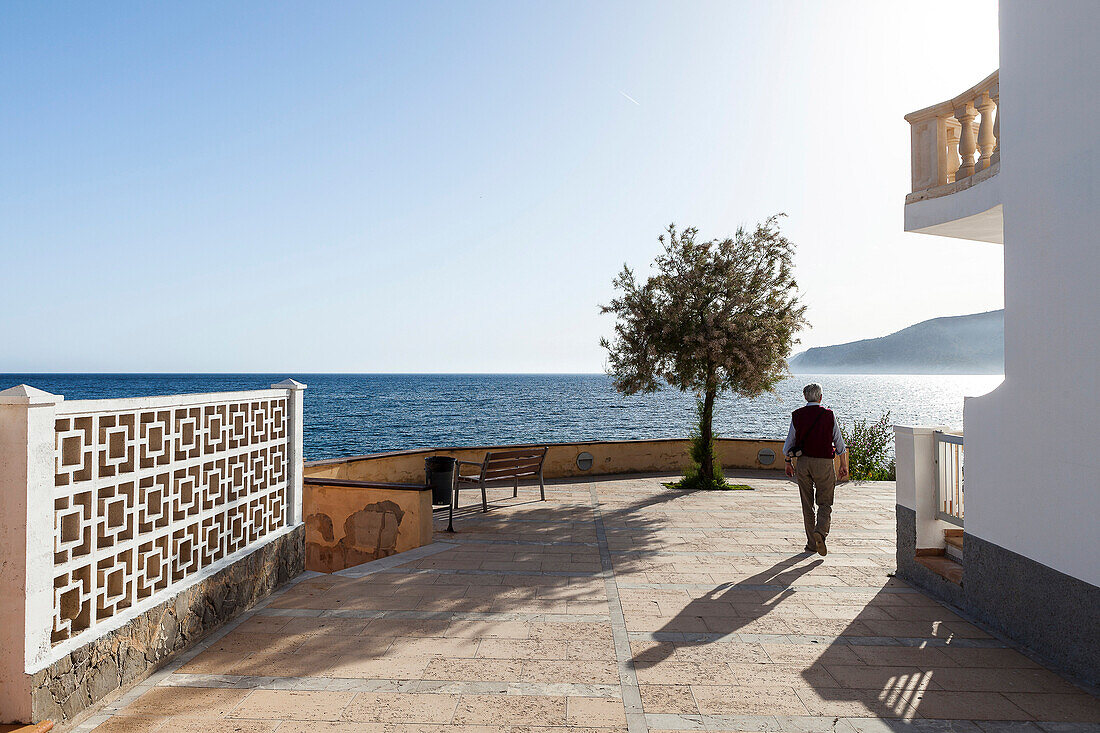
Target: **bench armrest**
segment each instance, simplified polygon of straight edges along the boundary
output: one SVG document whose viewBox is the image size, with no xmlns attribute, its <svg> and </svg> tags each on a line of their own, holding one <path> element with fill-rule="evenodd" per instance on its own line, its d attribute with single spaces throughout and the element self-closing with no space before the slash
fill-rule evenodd
<svg viewBox="0 0 1100 733">
<path fill-rule="evenodd" d="M 481 463 L 457 460 L 456 462 L 455 475 L 455 481 L 466 480 L 479 480 L 481 471 L 483 467 Z M 477 469 L 477 473 L 464 475 L 461 470 L 463 466 L 471 467 Z"/>
</svg>

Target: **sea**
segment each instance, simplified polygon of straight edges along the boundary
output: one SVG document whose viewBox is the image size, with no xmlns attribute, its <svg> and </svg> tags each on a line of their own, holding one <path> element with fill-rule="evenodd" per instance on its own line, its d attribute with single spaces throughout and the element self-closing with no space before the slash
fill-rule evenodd
<svg viewBox="0 0 1100 733">
<path fill-rule="evenodd" d="M 113 398 L 266 388 L 290 376 L 306 384 L 304 440 L 306 460 L 312 460 L 425 447 L 688 437 L 696 418 L 694 396 L 670 389 L 651 394 L 625 396 L 616 392 L 609 376 L 599 374 L 278 374 L 0 374 L 0 389 L 22 383 L 73 399 Z M 997 375 L 824 375 L 800 374 L 785 379 L 774 393 L 751 399 L 726 395 L 716 403 L 715 428 L 718 436 L 740 438 L 785 438 L 790 411 L 804 404 L 800 388 L 811 381 L 822 384 L 825 404 L 835 410 L 842 423 L 878 419 L 888 411 L 892 423 L 962 427 L 963 397 L 982 395 L 996 388 L 1004 377 Z"/>
</svg>

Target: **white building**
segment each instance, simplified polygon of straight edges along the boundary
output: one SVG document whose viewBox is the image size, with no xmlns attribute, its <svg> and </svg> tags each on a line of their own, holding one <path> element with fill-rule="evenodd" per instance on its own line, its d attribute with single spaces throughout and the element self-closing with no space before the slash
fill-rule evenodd
<svg viewBox="0 0 1100 733">
<path fill-rule="evenodd" d="M 1096 683 L 1100 677 L 1100 362 L 1100 239 L 1095 228 L 1100 199 L 1100 3 L 1082 0 L 1055 3 L 1003 0 L 1000 4 L 1000 70 L 957 97 L 906 116 L 912 125 L 913 189 L 905 204 L 905 230 L 1003 244 L 1005 277 L 1005 381 L 995 392 L 965 402 L 965 518 L 961 584 L 940 576 L 959 578 L 950 546 L 944 559 L 933 554 L 945 548 L 943 531 L 962 521 L 962 502 L 951 495 L 955 478 L 954 449 L 925 428 L 897 428 L 899 571 L 908 579 L 936 592 L 996 629 L 1077 676 Z M 935 457 L 938 453 L 941 495 L 937 501 Z"/>
</svg>

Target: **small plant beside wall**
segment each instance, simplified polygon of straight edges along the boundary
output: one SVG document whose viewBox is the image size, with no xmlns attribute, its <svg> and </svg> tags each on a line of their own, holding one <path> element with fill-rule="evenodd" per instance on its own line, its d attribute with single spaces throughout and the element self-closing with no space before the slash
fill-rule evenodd
<svg viewBox="0 0 1100 733">
<path fill-rule="evenodd" d="M 893 432 L 891 418 L 891 414 L 888 410 L 877 421 L 855 420 L 850 429 L 842 424 L 841 429 L 849 456 L 850 477 L 854 481 L 892 481 L 896 479 L 896 469 L 893 451 Z"/>
<path fill-rule="evenodd" d="M 690 439 L 691 443 L 690 454 L 693 463 L 685 471 L 684 478 L 678 482 L 663 483 L 668 488 L 686 490 L 712 489 L 733 490 L 752 490 L 751 486 L 740 484 L 729 484 L 725 479 L 722 466 L 715 448 L 715 440 L 717 435 L 712 433 L 709 446 L 704 444 L 700 430 L 697 426 L 692 432 Z M 703 463 L 710 460 L 713 477 L 713 481 L 708 483 L 700 476 Z M 704 414 L 704 404 L 702 400 L 697 400 L 697 409 L 700 423 Z"/>
</svg>

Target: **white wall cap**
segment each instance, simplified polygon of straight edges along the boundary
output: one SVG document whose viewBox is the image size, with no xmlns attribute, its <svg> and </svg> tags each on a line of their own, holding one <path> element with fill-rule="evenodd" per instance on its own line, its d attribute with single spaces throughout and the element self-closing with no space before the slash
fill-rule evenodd
<svg viewBox="0 0 1100 733">
<path fill-rule="evenodd" d="M 936 432 L 940 432 L 954 434 L 962 434 L 962 429 L 944 425 L 930 426 L 915 426 L 893 425 L 895 435 L 930 435 Z"/>
<path fill-rule="evenodd" d="M 935 430 L 935 428 L 922 426 L 916 426 L 894 425 L 893 428 L 896 435 L 931 435 Z"/>
<path fill-rule="evenodd" d="M 289 378 L 270 386 L 274 389 L 280 389 L 303 390 L 307 388 L 307 385 L 290 378 Z"/>
<path fill-rule="evenodd" d="M 0 392 L 0 404 L 13 405 L 34 405 L 55 404 L 64 400 L 64 396 L 52 394 L 25 384 L 20 384 Z"/>
</svg>

